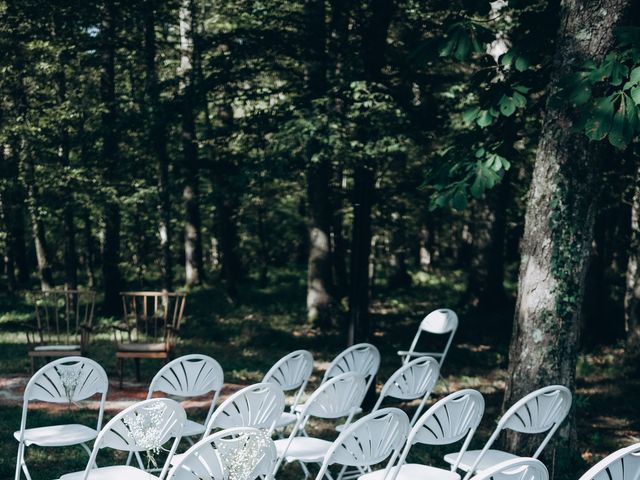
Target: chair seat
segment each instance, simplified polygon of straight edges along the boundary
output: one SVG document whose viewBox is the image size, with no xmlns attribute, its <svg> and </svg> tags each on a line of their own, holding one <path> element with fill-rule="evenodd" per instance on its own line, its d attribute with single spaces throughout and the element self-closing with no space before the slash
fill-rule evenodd
<svg viewBox="0 0 640 480">
<path fill-rule="evenodd" d="M 286 453 L 285 459 L 287 462 L 300 461 L 305 463 L 318 462 L 322 462 L 332 443 L 325 440 L 309 437 L 302 437 L 294 437 Z M 275 441 L 276 450 L 279 458 L 283 455 L 289 439 L 280 439 Z"/>
<path fill-rule="evenodd" d="M 454 472 L 444 469 L 418 464 L 405 464 L 400 467 L 400 470 L 395 480 L 414 480 L 418 479 L 425 480 L 460 480 L 460 475 Z M 375 471 L 365 474 L 358 477 L 358 480 L 384 480 L 385 469 Z M 399 469 L 397 465 L 390 470 L 394 473 Z"/>
<path fill-rule="evenodd" d="M 82 346 L 78 345 L 42 345 L 34 347 L 33 351 L 80 351 Z"/>
<path fill-rule="evenodd" d="M 298 417 L 294 414 L 289 412 L 283 412 L 280 417 L 276 423 L 275 428 L 277 429 L 285 427 L 296 422 L 297 418 Z"/>
<path fill-rule="evenodd" d="M 118 351 L 127 352 L 162 352 L 166 351 L 166 345 L 164 342 L 154 343 L 134 343 L 118 343 L 117 347 Z"/>
<path fill-rule="evenodd" d="M 517 458 L 519 456 L 503 451 L 490 449 L 486 451 L 480 462 L 475 469 L 477 474 L 478 473 L 501 462 Z M 458 468 L 464 471 L 468 471 L 473 465 L 481 452 L 481 450 L 472 450 L 464 452 Z M 458 452 L 445 455 L 443 460 L 452 465 L 456 462 L 458 456 Z"/>
<path fill-rule="evenodd" d="M 187 419 L 182 432 L 182 436 L 185 437 L 201 435 L 205 430 L 205 426 L 197 422 Z"/>
<path fill-rule="evenodd" d="M 81 424 L 65 424 L 25 429 L 24 435 L 25 445 L 29 446 L 33 444 L 43 447 L 51 447 L 75 445 L 94 440 L 97 436 L 98 432 L 96 430 Z M 20 435 L 20 430 L 13 433 L 15 438 L 19 441 Z"/>
<path fill-rule="evenodd" d="M 112 480 L 116 479 L 123 480 L 150 480 L 157 479 L 158 477 L 150 473 L 131 466 L 109 466 L 91 470 L 88 476 L 88 480 Z M 62 475 L 59 480 L 83 480 L 84 471 L 81 471 L 68 474 Z"/>
</svg>

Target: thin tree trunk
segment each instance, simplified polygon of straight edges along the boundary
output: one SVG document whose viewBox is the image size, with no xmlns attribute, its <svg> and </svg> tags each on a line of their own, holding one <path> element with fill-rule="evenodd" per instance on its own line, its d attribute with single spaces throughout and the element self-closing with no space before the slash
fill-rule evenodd
<svg viewBox="0 0 640 480">
<path fill-rule="evenodd" d="M 625 326 L 626 336 L 625 359 L 626 363 L 640 371 L 640 163 L 637 163 L 634 185 L 631 213 L 631 236 L 629 250 L 629 255 L 626 276 L 625 307 Z"/>
<path fill-rule="evenodd" d="M 562 384 L 575 391 L 575 372 L 586 272 L 593 232 L 595 196 L 601 147 L 588 141 L 584 135 L 573 131 L 569 105 L 556 106 L 550 101 L 546 107 L 527 204 L 524 233 L 521 246 L 521 262 L 516 310 L 509 359 L 509 379 L 504 401 L 504 408 L 536 388 L 552 384 Z M 597 62 L 603 59 L 612 44 L 612 34 L 630 0 L 608 0 L 596 3 L 579 0 L 563 1 L 551 80 L 549 98 L 556 92 L 559 80 L 576 66 L 587 59 Z M 566 421 L 557 436 L 562 453 L 557 455 L 555 465 L 562 469 L 569 466 L 566 462 L 575 459 L 576 449 L 575 420 Z M 523 437 L 514 434 L 508 437 L 509 448 L 516 449 L 528 444 Z M 547 454 L 552 453 L 553 447 L 547 447 Z"/>
<path fill-rule="evenodd" d="M 15 272 L 14 240 L 12 235 L 13 231 L 11 223 L 11 207 L 8 193 L 9 185 L 3 182 L 5 188 L 0 188 L 0 227 L 5 232 L 4 243 L 4 270 L 7 277 L 7 290 L 14 293 L 17 289 L 17 284 Z M 0 164 L 6 167 L 8 163 L 4 155 L 4 145 L 0 145 Z M 7 178 L 6 176 L 3 180 Z"/>
<path fill-rule="evenodd" d="M 95 240 L 92 232 L 90 215 L 88 210 L 85 210 L 83 216 L 83 229 L 85 260 L 85 270 L 87 278 L 87 287 L 94 288 L 96 283 L 95 278 L 95 260 L 96 256 L 95 251 Z"/>
<path fill-rule="evenodd" d="M 113 0 L 104 0 L 104 6 L 102 19 L 101 88 L 101 99 L 104 106 L 102 114 L 102 158 L 105 183 L 115 186 L 117 180 L 118 154 L 118 144 L 116 128 L 117 108 L 115 90 L 115 8 Z M 104 241 L 102 255 L 102 262 L 104 298 L 104 310 L 107 315 L 116 315 L 120 313 L 121 305 L 119 297 L 121 278 L 119 266 L 120 246 L 121 214 L 118 199 L 110 197 L 106 200 L 103 212 L 104 224 Z"/>
<path fill-rule="evenodd" d="M 180 65 L 179 70 L 182 113 L 181 135 L 185 169 L 185 183 L 183 191 L 183 198 L 185 210 L 185 274 L 186 286 L 191 287 L 200 283 L 204 278 L 201 230 L 201 222 L 199 202 L 198 163 L 198 152 L 196 144 L 196 136 L 194 106 L 195 97 L 194 68 L 195 52 L 194 48 L 195 8 L 193 0 L 181 0 L 179 14 L 180 44 Z"/>
<path fill-rule="evenodd" d="M 375 169 L 374 164 L 377 159 L 360 160 L 354 170 L 353 205 L 353 229 L 352 233 L 349 307 L 348 344 L 367 340 L 371 330 L 369 311 L 370 284 L 369 279 L 369 260 L 371 249 L 371 215 L 375 190 Z M 379 80 L 385 60 L 384 54 L 390 22 L 396 7 L 396 2 L 392 0 L 375 0 L 370 4 L 371 16 L 363 31 L 361 48 L 364 68 L 362 73 L 364 78 L 369 81 Z M 368 135 L 366 126 L 362 125 L 360 136 L 366 139 Z"/>
<path fill-rule="evenodd" d="M 145 7 L 144 14 L 145 59 L 147 76 L 146 91 L 149 107 L 149 120 L 150 124 L 149 139 L 152 151 L 157 161 L 158 212 L 159 216 L 158 230 L 160 243 L 161 257 L 161 282 L 164 289 L 171 291 L 173 286 L 173 266 L 171 250 L 171 206 L 169 182 L 169 158 L 167 153 L 166 124 L 166 113 L 160 99 L 160 91 L 156 66 L 155 14 L 154 10 L 156 2 L 152 0 Z"/>
<path fill-rule="evenodd" d="M 353 209 L 353 226 L 351 250 L 348 341 L 349 345 L 368 340 L 370 323 L 369 313 L 370 277 L 369 261 L 371 252 L 371 215 L 375 185 L 375 178 L 372 168 L 359 163 L 355 168 L 354 174 Z"/>
<path fill-rule="evenodd" d="M 65 281 L 67 288 L 73 290 L 77 289 L 78 282 L 77 269 L 78 262 L 75 239 L 76 234 L 74 220 L 73 192 L 69 191 L 64 191 L 63 212 L 62 210 L 64 239 L 64 259 Z M 60 143 L 58 156 L 62 167 L 69 167 L 70 163 L 70 141 L 68 129 L 66 125 L 66 120 L 62 119 L 59 129 L 59 139 Z M 56 74 L 57 91 L 59 104 L 64 106 L 67 101 L 67 90 L 65 70 L 65 62 L 61 51 L 58 55 L 58 70 Z M 60 38 L 61 20 L 54 12 L 54 38 Z"/>
</svg>

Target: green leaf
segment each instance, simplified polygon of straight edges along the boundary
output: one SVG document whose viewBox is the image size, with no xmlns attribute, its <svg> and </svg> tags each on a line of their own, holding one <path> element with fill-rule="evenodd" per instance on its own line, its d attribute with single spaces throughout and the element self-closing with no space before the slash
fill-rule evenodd
<svg viewBox="0 0 640 480">
<path fill-rule="evenodd" d="M 480 158 L 485 155 L 485 150 L 484 148 L 480 148 L 475 151 L 475 156 L 476 158 Z"/>
<path fill-rule="evenodd" d="M 631 89 L 629 93 L 631 98 L 635 104 L 636 105 L 640 105 L 640 86 Z"/>
<path fill-rule="evenodd" d="M 524 108 L 526 105 L 526 97 L 517 91 L 513 91 L 513 99 L 516 106 L 516 107 L 520 108 Z"/>
<path fill-rule="evenodd" d="M 530 65 L 530 62 L 524 57 L 520 56 L 516 59 L 515 63 L 515 67 L 517 71 L 522 72 L 528 69 Z"/>
<path fill-rule="evenodd" d="M 627 143 L 626 138 L 625 131 L 626 115 L 624 98 L 622 100 L 619 107 L 614 114 L 608 137 L 610 144 L 619 149 L 624 149 Z"/>
<path fill-rule="evenodd" d="M 476 122 L 479 126 L 483 128 L 488 126 L 492 124 L 493 122 L 493 117 L 489 111 L 487 110 L 482 110 L 479 115 L 476 121 Z"/>
<path fill-rule="evenodd" d="M 614 95 L 598 98 L 594 103 L 594 107 L 588 120 L 585 125 L 585 132 L 588 138 L 592 140 L 601 140 L 607 135 L 611 128 L 614 112 Z"/>
<path fill-rule="evenodd" d="M 500 57 L 500 63 L 501 65 L 506 67 L 510 65 L 513 61 L 515 55 L 514 54 L 513 50 L 509 50 L 504 54 Z"/>
<path fill-rule="evenodd" d="M 459 189 L 455 194 L 452 199 L 452 200 L 451 204 L 454 209 L 458 210 L 462 210 L 466 209 L 468 200 L 466 195 L 463 191 Z"/>
<path fill-rule="evenodd" d="M 512 97 L 508 97 L 503 95 L 499 102 L 500 111 L 504 116 L 508 117 L 512 115 L 515 111 L 516 107 L 515 103 Z"/>
<path fill-rule="evenodd" d="M 480 111 L 480 107 L 474 107 L 464 111 L 462 114 L 462 118 L 465 124 L 469 125 L 470 124 L 477 118 Z"/>
<path fill-rule="evenodd" d="M 569 101 L 574 107 L 581 106 L 585 104 L 590 100 L 591 96 L 591 89 L 589 85 L 584 84 L 571 91 L 569 97 Z"/>
<path fill-rule="evenodd" d="M 513 89 L 516 91 L 521 93 L 524 94 L 528 93 L 530 90 L 531 89 L 527 87 L 519 84 L 515 84 L 517 85 L 513 85 Z"/>
<path fill-rule="evenodd" d="M 631 71 L 629 76 L 629 80 L 632 84 L 636 84 L 640 82 L 640 66 L 636 67 L 632 70 Z"/>
</svg>

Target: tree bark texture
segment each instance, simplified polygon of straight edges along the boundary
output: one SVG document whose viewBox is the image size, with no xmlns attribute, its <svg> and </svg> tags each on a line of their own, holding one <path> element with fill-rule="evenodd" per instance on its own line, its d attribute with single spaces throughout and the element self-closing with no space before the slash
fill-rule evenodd
<svg viewBox="0 0 640 480">
<path fill-rule="evenodd" d="M 626 336 L 625 359 L 626 363 L 635 368 L 636 371 L 640 370 L 640 248 L 640 162 L 637 167 L 634 185 L 631 213 L 631 236 L 629 250 L 629 255 L 626 276 L 625 307 L 625 328 Z"/>
</svg>

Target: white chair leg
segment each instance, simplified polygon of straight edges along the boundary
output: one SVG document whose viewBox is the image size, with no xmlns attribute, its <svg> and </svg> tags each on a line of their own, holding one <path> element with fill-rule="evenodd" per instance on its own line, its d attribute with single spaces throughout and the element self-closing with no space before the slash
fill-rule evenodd
<svg viewBox="0 0 640 480">
<path fill-rule="evenodd" d="M 15 480 L 20 480 L 21 475 L 23 448 L 23 444 L 20 442 L 18 446 L 17 458 L 16 461 Z"/>
<path fill-rule="evenodd" d="M 304 462 L 300 461 L 299 462 L 303 471 L 305 475 L 305 479 L 310 477 L 310 473 L 307 467 Z"/>
</svg>

